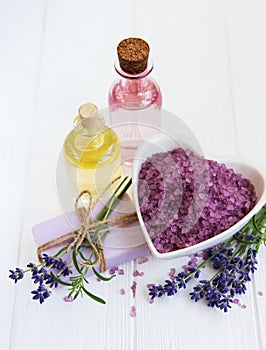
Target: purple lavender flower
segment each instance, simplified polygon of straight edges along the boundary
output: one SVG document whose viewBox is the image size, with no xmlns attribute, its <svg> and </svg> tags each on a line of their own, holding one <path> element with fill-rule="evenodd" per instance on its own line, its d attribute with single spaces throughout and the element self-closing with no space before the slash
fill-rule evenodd
<svg viewBox="0 0 266 350">
<path fill-rule="evenodd" d="M 170 280 L 166 280 L 165 283 L 164 287 L 162 288 L 164 288 L 164 292 L 167 296 L 171 296 L 177 293 L 177 290 L 178 292 L 177 286 L 175 282 Z"/>
<path fill-rule="evenodd" d="M 62 271 L 62 275 L 65 277 L 66 276 L 68 276 L 73 273 L 72 272 L 69 268 L 66 262 L 61 259 L 57 259 L 53 257 L 46 255 L 48 254 L 44 254 L 43 253 L 42 258 L 44 262 L 44 266 L 49 267 L 50 267 L 53 269 L 57 269 L 58 271 Z"/>
<path fill-rule="evenodd" d="M 53 257 L 49 256 L 48 255 L 44 253 L 43 255 L 42 253 L 42 259 L 44 263 L 44 265 L 48 267 L 51 266 L 53 267 L 57 262 L 57 259 Z"/>
<path fill-rule="evenodd" d="M 165 280 L 165 284 L 163 286 L 161 285 L 150 285 L 149 288 L 149 296 L 150 294 L 152 300 L 157 297 L 159 298 L 163 296 L 163 295 L 172 296 L 178 293 L 178 289 L 186 288 L 186 286 L 190 279 L 186 273 L 182 272 L 180 272 L 170 280 Z"/>
<path fill-rule="evenodd" d="M 151 299 L 153 299 L 157 297 L 159 298 L 165 294 L 165 291 L 163 286 L 161 285 L 156 285 L 158 286 L 153 285 L 149 287 L 149 294 L 151 297 Z"/>
<path fill-rule="evenodd" d="M 35 300 L 39 300 L 40 304 L 42 304 L 45 300 L 46 299 L 51 295 L 50 291 L 42 284 L 41 283 L 37 289 L 37 290 L 32 291 L 33 297 L 32 299 Z"/>
<path fill-rule="evenodd" d="M 9 278 L 13 279 L 15 283 L 18 283 L 16 282 L 24 277 L 24 273 L 22 269 L 18 268 L 14 269 L 16 270 L 9 270 L 11 274 L 10 273 Z"/>
<path fill-rule="evenodd" d="M 186 273 L 182 272 L 181 272 L 176 275 L 178 276 L 175 276 L 175 281 L 179 289 L 184 288 L 185 290 L 186 286 L 186 285 L 190 279 Z"/>
<path fill-rule="evenodd" d="M 23 271 L 22 269 L 18 268 L 14 270 L 10 270 L 10 275 L 8 276 L 16 282 L 24 277 L 24 272 L 31 272 L 31 278 L 35 284 L 38 284 L 38 288 L 31 292 L 34 300 L 38 300 L 41 304 L 49 297 L 51 293 L 48 288 L 57 287 L 58 283 L 53 277 L 51 270 L 56 270 L 56 273 L 60 272 L 59 273 L 64 276 L 68 276 L 73 272 L 69 268 L 66 262 L 61 259 L 57 259 L 46 254 L 43 254 L 43 264 L 37 266 L 31 262 L 27 264 L 28 270 Z"/>
<path fill-rule="evenodd" d="M 45 280 L 45 284 L 49 286 L 51 289 L 52 287 L 57 288 L 58 286 L 58 282 L 53 279 L 52 275 L 47 275 L 46 279 Z"/>
</svg>

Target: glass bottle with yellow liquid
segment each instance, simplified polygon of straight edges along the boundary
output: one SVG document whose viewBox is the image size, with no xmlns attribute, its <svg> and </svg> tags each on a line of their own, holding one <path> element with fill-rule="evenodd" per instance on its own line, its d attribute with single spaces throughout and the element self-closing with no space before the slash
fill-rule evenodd
<svg viewBox="0 0 266 350">
<path fill-rule="evenodd" d="M 113 179 L 121 175 L 121 167 L 120 144 L 118 137 L 114 131 L 106 125 L 103 117 L 99 114 L 98 109 L 93 103 L 86 103 L 81 106 L 78 111 L 78 115 L 74 121 L 74 128 L 67 136 L 64 143 L 64 152 L 67 175 L 70 186 L 75 193 L 79 193 L 84 190 L 89 190 L 93 196 L 97 196 L 111 183 Z"/>
</svg>

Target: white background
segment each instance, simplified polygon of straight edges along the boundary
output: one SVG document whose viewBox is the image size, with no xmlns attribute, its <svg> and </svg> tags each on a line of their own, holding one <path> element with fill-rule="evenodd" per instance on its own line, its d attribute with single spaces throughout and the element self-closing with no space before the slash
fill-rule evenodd
<svg viewBox="0 0 266 350">
<path fill-rule="evenodd" d="M 1 215 L 0 294 L 0 350 L 84 349 L 125 350 L 159 349 L 180 350 L 200 349 L 257 350 L 266 349 L 266 254 L 264 246 L 259 253 L 259 267 L 245 296 L 240 298 L 245 310 L 236 305 L 228 314 L 208 308 L 202 303 L 194 304 L 185 292 L 176 297 L 162 299 L 151 306 L 148 302 L 146 284 L 150 282 L 163 282 L 171 267 L 179 267 L 187 260 L 161 261 L 149 257 L 149 262 L 142 265 L 132 262 L 124 265 L 125 275 L 116 277 L 111 283 L 98 283 L 91 277 L 91 289 L 106 299 L 107 305 L 103 306 L 85 298 L 74 303 L 65 303 L 62 299 L 65 294 L 59 290 L 41 306 L 30 299 L 31 282 L 27 277 L 16 286 L 7 278 L 9 268 L 25 265 L 29 261 L 35 260 L 35 249 L 31 229 L 34 224 L 61 214 L 57 200 L 55 184 L 55 172 L 58 156 L 65 136 L 72 126 L 72 121 L 80 104 L 89 101 L 96 103 L 101 108 L 107 108 L 107 93 L 116 76 L 113 67 L 118 41 L 129 36 L 140 36 L 150 43 L 155 64 L 153 75 L 160 84 L 163 94 L 163 106 L 180 117 L 191 128 L 203 147 L 204 152 L 219 155 L 240 155 L 265 164 L 266 97 L 266 0 L 114 0 L 110 1 L 54 0 L 0 0 L 0 69 Z M 136 297 L 134 301 L 130 288 L 134 279 L 138 283 Z M 133 278 L 132 274 L 135 269 L 145 272 L 145 276 Z M 133 318 L 129 316 L 131 305 L 136 305 L 137 316 Z M 119 293 L 121 287 L 127 292 L 123 297 Z M 259 297 L 258 291 L 265 294 Z"/>
</svg>

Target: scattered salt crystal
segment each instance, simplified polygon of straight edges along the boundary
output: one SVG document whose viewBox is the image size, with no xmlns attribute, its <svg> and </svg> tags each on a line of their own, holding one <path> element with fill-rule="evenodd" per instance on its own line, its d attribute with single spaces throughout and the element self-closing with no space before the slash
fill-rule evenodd
<svg viewBox="0 0 266 350">
<path fill-rule="evenodd" d="M 246 305 L 242 304 L 244 305 L 241 305 L 242 310 L 243 309 L 246 309 Z"/>
<path fill-rule="evenodd" d="M 116 274 L 115 273 L 118 269 L 118 267 L 114 267 L 109 270 L 110 275 Z"/>
<path fill-rule="evenodd" d="M 101 279 L 97 277 L 96 280 L 96 281 L 101 282 Z"/>
<path fill-rule="evenodd" d="M 121 295 L 125 295 L 125 289 L 121 288 L 123 289 L 120 289 L 120 293 Z"/>
<path fill-rule="evenodd" d="M 233 302 L 235 304 L 239 304 L 239 299 L 234 299 Z"/>
<path fill-rule="evenodd" d="M 148 258 L 144 256 L 144 257 L 139 258 L 137 262 L 138 264 L 142 264 L 147 262 L 148 260 Z"/>
<path fill-rule="evenodd" d="M 176 269 L 175 268 L 171 268 L 169 273 L 169 277 L 173 280 L 174 280 L 176 273 Z"/>
<path fill-rule="evenodd" d="M 133 297 L 134 298 L 135 298 L 136 292 L 136 288 L 137 284 L 134 280 L 133 283 L 131 287 L 130 287 L 132 291 Z"/>
<path fill-rule="evenodd" d="M 124 275 L 124 270 L 123 269 L 119 269 L 118 272 L 119 275 Z"/>
<path fill-rule="evenodd" d="M 66 296 L 62 299 L 66 302 L 73 302 L 74 300 L 74 299 L 71 295 L 70 297 Z"/>
<path fill-rule="evenodd" d="M 189 266 L 187 265 L 183 265 L 182 268 L 185 273 L 188 273 L 189 271 Z M 169 273 L 169 275 L 170 275 L 170 274 Z"/>
<path fill-rule="evenodd" d="M 258 295 L 261 296 L 263 296 L 263 292 L 262 291 L 258 291 Z"/>
<path fill-rule="evenodd" d="M 136 310 L 135 306 L 132 306 L 130 312 L 130 316 L 132 317 L 136 317 Z"/>
<path fill-rule="evenodd" d="M 140 272 L 137 270 L 136 269 L 133 273 L 133 276 L 135 277 L 142 276 L 140 277 L 144 276 L 144 272 Z"/>
</svg>

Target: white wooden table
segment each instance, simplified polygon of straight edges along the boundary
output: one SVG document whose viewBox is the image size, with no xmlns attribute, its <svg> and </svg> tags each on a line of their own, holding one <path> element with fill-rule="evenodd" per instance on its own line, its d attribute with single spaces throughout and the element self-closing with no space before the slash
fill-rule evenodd
<svg viewBox="0 0 266 350">
<path fill-rule="evenodd" d="M 163 92 L 163 106 L 182 118 L 196 135 L 206 153 L 221 155 L 241 155 L 265 164 L 266 95 L 266 2 L 262 0 L 168 0 L 163 2 L 156 0 L 71 1 L 67 0 L 0 0 L 0 37 L 1 201 L 0 307 L 0 350 L 84 349 L 125 350 L 153 349 L 186 350 L 196 349 L 261 350 L 266 349 L 266 250 L 262 248 L 259 255 L 259 266 L 246 295 L 240 298 L 246 309 L 236 306 L 227 314 L 207 307 L 202 303 L 194 304 L 185 292 L 176 297 L 162 299 L 151 306 L 148 301 L 146 284 L 150 282 L 163 282 L 171 267 L 179 268 L 186 260 L 159 261 L 150 257 L 148 262 L 142 265 L 132 262 L 124 264 L 125 275 L 116 277 L 111 283 L 98 283 L 92 276 L 91 289 L 107 300 L 107 305 L 103 306 L 85 298 L 72 303 L 63 302 L 64 291 L 60 290 L 42 305 L 32 301 L 29 292 L 32 288 L 30 279 L 26 278 L 15 286 L 7 277 L 9 269 L 36 259 L 31 229 L 34 224 L 61 214 L 57 199 L 55 183 L 55 172 L 58 156 L 65 136 L 70 129 L 78 106 L 90 100 L 102 108 L 107 107 L 107 92 L 116 75 L 113 68 L 116 44 L 127 36 L 141 36 L 150 43 L 155 64 L 153 75 L 160 84 Z M 138 284 L 134 300 L 130 288 L 134 279 Z M 146 273 L 143 277 L 132 277 L 135 268 Z M 137 317 L 130 317 L 130 307 L 136 305 Z M 126 294 L 122 297 L 118 291 L 125 288 Z M 265 294 L 259 297 L 258 291 Z"/>
</svg>

